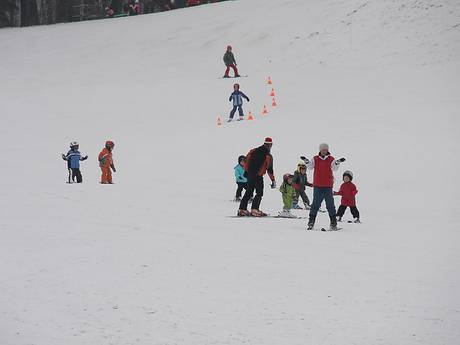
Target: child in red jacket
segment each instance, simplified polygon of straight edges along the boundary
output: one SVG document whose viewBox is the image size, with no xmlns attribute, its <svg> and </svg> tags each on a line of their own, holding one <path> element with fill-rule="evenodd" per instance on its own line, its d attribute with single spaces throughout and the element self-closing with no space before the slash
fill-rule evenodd
<svg viewBox="0 0 460 345">
<path fill-rule="evenodd" d="M 360 223 L 360 215 L 358 210 L 356 206 L 355 196 L 358 192 L 356 186 L 351 182 L 353 178 L 353 173 L 350 171 L 345 171 L 343 175 L 343 179 L 344 183 L 340 186 L 340 190 L 338 192 L 334 192 L 334 195 L 338 195 L 342 196 L 341 203 L 340 207 L 338 208 L 337 215 L 337 220 L 341 221 L 343 215 L 347 208 L 350 207 L 351 212 L 354 218 L 354 223 Z"/>
</svg>

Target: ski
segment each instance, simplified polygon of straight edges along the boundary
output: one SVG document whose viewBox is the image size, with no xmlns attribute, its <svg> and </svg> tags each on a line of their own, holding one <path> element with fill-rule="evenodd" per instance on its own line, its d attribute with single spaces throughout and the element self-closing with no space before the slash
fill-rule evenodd
<svg viewBox="0 0 460 345">
<path fill-rule="evenodd" d="M 218 77 L 218 79 L 233 79 L 242 78 L 246 78 L 249 76 L 247 75 L 241 75 L 237 77 L 233 76 L 225 77 Z"/>
<path fill-rule="evenodd" d="M 308 229 L 307 227 L 307 231 L 314 231 L 329 232 L 338 231 L 344 229 L 342 228 L 338 228 L 335 230 L 333 230 L 327 229 L 323 227 L 324 228 L 314 228 Z"/>
</svg>

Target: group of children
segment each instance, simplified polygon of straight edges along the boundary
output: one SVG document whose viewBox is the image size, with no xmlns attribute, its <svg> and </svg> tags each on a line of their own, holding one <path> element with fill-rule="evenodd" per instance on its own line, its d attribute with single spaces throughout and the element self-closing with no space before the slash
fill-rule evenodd
<svg viewBox="0 0 460 345">
<path fill-rule="evenodd" d="M 80 153 L 79 148 L 79 143 L 75 141 L 70 143 L 70 149 L 66 154 L 62 154 L 63 160 L 67 161 L 67 167 L 69 172 L 68 179 L 68 183 L 82 183 L 83 181 L 82 175 L 80 169 L 80 161 L 87 160 L 88 156 L 84 156 Z M 116 173 L 116 170 L 113 161 L 113 157 L 112 153 L 114 146 L 114 142 L 110 140 L 105 142 L 105 146 L 99 154 L 98 157 L 99 166 L 102 172 L 100 184 L 112 184 L 112 171 Z"/>
<path fill-rule="evenodd" d="M 288 218 L 297 218 L 291 213 L 291 209 L 304 209 L 298 205 L 300 197 L 306 210 L 311 209 L 310 201 L 306 193 L 306 187 L 313 187 L 312 183 L 308 182 L 306 171 L 307 167 L 305 162 L 301 160 L 298 164 L 294 174 L 287 173 L 283 175 L 283 182 L 279 189 L 282 195 L 283 206 L 283 210 L 279 213 L 279 217 Z M 338 191 L 332 192 L 336 196 L 341 196 L 341 203 L 336 213 L 337 219 L 340 222 L 347 208 L 349 207 L 355 223 L 360 223 L 360 215 L 356 205 L 356 199 L 355 197 L 358 192 L 356 185 L 352 182 L 353 178 L 353 173 L 348 170 L 343 173 L 343 182 Z M 234 201 L 240 201 L 242 191 L 246 188 L 247 180 L 244 174 L 244 168 L 245 156 L 242 155 L 238 157 L 238 163 L 234 168 L 237 187 Z"/>
</svg>

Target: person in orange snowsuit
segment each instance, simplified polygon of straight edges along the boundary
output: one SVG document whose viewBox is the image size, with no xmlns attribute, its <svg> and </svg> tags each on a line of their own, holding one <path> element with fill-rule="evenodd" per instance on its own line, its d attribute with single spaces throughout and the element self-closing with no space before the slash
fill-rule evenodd
<svg viewBox="0 0 460 345">
<path fill-rule="evenodd" d="M 112 169 L 114 173 L 116 170 L 114 164 L 113 165 L 112 151 L 114 147 L 114 143 L 111 141 L 106 141 L 104 149 L 100 153 L 98 157 L 99 165 L 102 171 L 101 182 L 103 184 L 112 184 Z"/>
</svg>

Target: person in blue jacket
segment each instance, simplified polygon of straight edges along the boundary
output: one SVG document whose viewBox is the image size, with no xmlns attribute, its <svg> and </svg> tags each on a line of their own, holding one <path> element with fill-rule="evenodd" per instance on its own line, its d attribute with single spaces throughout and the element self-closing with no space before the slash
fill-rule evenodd
<svg viewBox="0 0 460 345">
<path fill-rule="evenodd" d="M 238 185 L 234 201 L 241 201 L 241 197 L 243 189 L 246 190 L 247 184 L 247 179 L 244 175 L 244 164 L 246 157 L 242 155 L 238 157 L 238 163 L 234 168 L 236 184 Z"/>
<path fill-rule="evenodd" d="M 82 156 L 78 150 L 80 145 L 76 141 L 70 143 L 70 149 L 67 154 L 62 154 L 63 160 L 67 161 L 67 164 L 69 172 L 69 176 L 68 183 L 75 182 L 75 178 L 77 181 L 77 183 L 82 183 L 82 175 L 80 169 L 80 161 L 86 160 L 89 156 Z"/>
<path fill-rule="evenodd" d="M 231 112 L 230 113 L 230 117 L 228 121 L 229 122 L 231 122 L 237 109 L 238 109 L 239 113 L 239 120 L 242 120 L 244 116 L 242 105 L 243 103 L 243 98 L 245 98 L 249 103 L 249 98 L 242 92 L 239 90 L 240 86 L 239 84 L 234 84 L 234 90 L 232 94 L 230 95 L 229 100 L 233 104 L 233 108 Z"/>
</svg>

